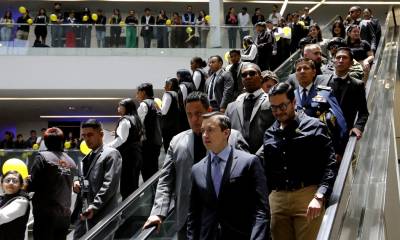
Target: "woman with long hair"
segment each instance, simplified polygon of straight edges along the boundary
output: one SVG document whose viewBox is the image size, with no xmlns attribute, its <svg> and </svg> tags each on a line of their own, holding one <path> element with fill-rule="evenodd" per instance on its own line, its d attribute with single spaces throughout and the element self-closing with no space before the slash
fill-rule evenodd
<svg viewBox="0 0 400 240">
<path fill-rule="evenodd" d="M 205 82 L 208 76 L 207 73 L 204 68 L 208 65 L 207 64 L 202 58 L 198 57 L 194 57 L 191 59 L 190 66 L 193 73 L 192 77 L 195 88 L 196 91 L 200 91 L 205 92 Z"/>
<path fill-rule="evenodd" d="M 45 25 L 36 25 L 34 31 L 36 37 L 36 41 L 40 41 L 42 44 L 46 44 L 47 30 L 47 26 Z M 35 18 L 34 23 L 37 24 L 47 24 L 49 21 L 48 17 L 44 8 L 40 8 L 36 17 Z"/>
<path fill-rule="evenodd" d="M 11 41 L 12 31 L 14 24 L 13 26 L 14 21 L 12 17 L 12 13 L 10 10 L 6 10 L 3 17 L 0 19 L 0 23 L 2 24 L 0 27 L 1 27 L 0 36 L 1 41 Z"/>
<path fill-rule="evenodd" d="M 120 118 L 115 131 L 115 138 L 108 146 L 115 148 L 121 153 L 122 159 L 122 167 L 120 185 L 120 192 L 123 200 L 125 199 L 139 187 L 139 177 L 142 161 L 142 137 L 144 132 L 142 124 L 138 115 L 135 103 L 131 98 L 120 100 L 117 110 L 120 116 Z"/>
<path fill-rule="evenodd" d="M 320 45 L 321 49 L 323 55 L 328 58 L 329 56 L 329 51 L 327 48 L 327 47 L 329 40 L 327 39 L 323 39 L 322 34 L 322 32 L 320 27 L 316 22 L 309 27 L 309 32 L 308 36 L 311 40 L 312 43 L 316 43 Z"/>
<path fill-rule="evenodd" d="M 346 36 L 346 32 L 345 27 L 342 21 L 338 20 L 337 20 L 333 23 L 331 31 L 332 35 L 332 39 L 334 37 L 339 37 L 344 39 Z"/>
<path fill-rule="evenodd" d="M 162 116 L 162 130 L 163 144 L 165 152 L 167 152 L 170 142 L 173 137 L 180 132 L 180 113 L 179 98 L 178 94 L 179 90 L 179 84 L 177 78 L 168 78 L 165 82 L 164 89 L 165 91 L 162 100 L 162 106 L 161 110 Z"/>
<path fill-rule="evenodd" d="M 28 221 L 30 208 L 29 205 L 29 198 L 27 194 L 23 191 L 24 182 L 22 177 L 20 173 L 16 171 L 7 171 L 1 179 L 1 184 L 4 194 L 5 195 L 0 196 L 0 239 L 5 240 L 24 240 L 26 227 Z"/>
<path fill-rule="evenodd" d="M 243 45 L 244 49 L 241 52 L 241 59 L 243 62 L 247 62 L 256 63 L 257 65 L 258 57 L 258 49 L 251 36 L 245 36 L 243 39 Z"/>
</svg>

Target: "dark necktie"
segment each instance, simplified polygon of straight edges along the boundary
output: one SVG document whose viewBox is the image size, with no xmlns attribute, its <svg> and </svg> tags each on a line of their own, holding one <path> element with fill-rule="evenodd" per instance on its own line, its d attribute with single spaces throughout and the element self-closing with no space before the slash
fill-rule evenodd
<svg viewBox="0 0 400 240">
<path fill-rule="evenodd" d="M 88 156 L 86 161 L 83 162 L 83 173 L 86 175 L 94 158 L 96 154 L 92 151 L 91 151 Z"/>
<path fill-rule="evenodd" d="M 216 74 L 214 73 L 210 84 L 209 95 L 209 100 L 212 100 L 214 96 L 214 84 L 216 76 Z"/>
<path fill-rule="evenodd" d="M 306 107 L 307 101 L 307 89 L 305 88 L 304 87 L 302 91 L 301 104 L 303 108 Z"/>
<path fill-rule="evenodd" d="M 249 94 L 247 98 L 244 101 L 243 109 L 244 123 L 244 136 L 247 140 L 249 137 L 249 133 L 250 121 L 252 113 L 255 103 L 256 98 L 255 98 L 253 94 Z"/>
<path fill-rule="evenodd" d="M 216 154 L 212 160 L 212 176 L 214 188 L 217 196 L 217 198 L 219 194 L 222 177 L 221 169 L 220 168 L 220 164 L 221 160 Z"/>
</svg>

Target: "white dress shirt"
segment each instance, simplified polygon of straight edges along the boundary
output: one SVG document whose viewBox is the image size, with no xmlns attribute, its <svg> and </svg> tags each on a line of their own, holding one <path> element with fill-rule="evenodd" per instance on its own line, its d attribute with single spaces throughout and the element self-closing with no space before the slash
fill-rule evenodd
<svg viewBox="0 0 400 240">
<path fill-rule="evenodd" d="M 311 83 L 305 88 L 306 90 L 306 96 L 308 96 L 310 92 L 311 86 L 312 88 L 313 83 Z M 300 99 L 302 100 L 303 89 L 304 89 L 300 84 L 299 87 L 299 91 Z"/>
<path fill-rule="evenodd" d="M 199 89 L 201 82 L 202 77 L 200 72 L 196 70 L 195 70 L 193 74 L 193 81 L 197 90 Z"/>
<path fill-rule="evenodd" d="M 111 142 L 108 144 L 107 144 L 109 147 L 116 148 L 120 146 L 124 143 L 125 143 L 128 138 L 129 134 L 129 130 L 131 126 L 130 122 L 126 119 L 122 119 L 119 124 L 117 129 L 116 132 L 117 137 Z"/>
<path fill-rule="evenodd" d="M 161 111 L 162 115 L 167 115 L 168 111 L 169 111 L 172 100 L 172 98 L 170 94 L 168 93 L 164 93 L 163 95 L 162 102 L 162 106 Z"/>
<path fill-rule="evenodd" d="M 144 123 L 144 121 L 146 116 L 148 112 L 148 107 L 146 103 L 142 101 L 140 104 L 138 109 L 137 110 L 139 117 L 142 123 L 143 125 Z"/>
<path fill-rule="evenodd" d="M 23 198 L 14 199 L 11 203 L 4 207 L 0 209 L 0 225 L 10 222 L 24 215 L 28 207 L 29 203 L 28 199 Z"/>
</svg>

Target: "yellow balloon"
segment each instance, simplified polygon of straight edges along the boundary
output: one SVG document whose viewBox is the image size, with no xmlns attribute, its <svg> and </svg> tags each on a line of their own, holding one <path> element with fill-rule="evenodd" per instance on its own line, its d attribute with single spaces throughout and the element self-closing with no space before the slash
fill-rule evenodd
<svg viewBox="0 0 400 240">
<path fill-rule="evenodd" d="M 97 21 L 98 17 L 99 16 L 95 13 L 94 12 L 91 16 L 91 17 L 93 21 Z"/>
<path fill-rule="evenodd" d="M 64 148 L 66 149 L 70 149 L 71 147 L 71 141 L 66 141 L 64 144 Z"/>
<path fill-rule="evenodd" d="M 275 38 L 276 42 L 280 40 L 280 36 L 279 35 L 275 35 Z"/>
<path fill-rule="evenodd" d="M 230 58 L 229 51 L 224 54 L 224 58 L 229 64 Z"/>
<path fill-rule="evenodd" d="M 167 20 L 166 21 L 166 25 L 171 25 L 172 23 L 173 22 L 169 19 Z"/>
<path fill-rule="evenodd" d="M 38 150 L 39 148 L 39 144 L 35 143 L 32 147 L 33 150 Z"/>
<path fill-rule="evenodd" d="M 284 27 L 283 30 L 284 36 L 289 36 L 291 33 L 291 28 L 289 27 Z"/>
<path fill-rule="evenodd" d="M 19 9 L 19 11 L 21 14 L 25 14 L 26 12 L 26 8 L 24 6 L 20 6 Z"/>
<path fill-rule="evenodd" d="M 122 27 L 125 27 L 125 22 L 124 21 L 120 21 L 119 25 Z"/>
<path fill-rule="evenodd" d="M 162 102 L 160 98 L 154 98 L 154 100 L 157 105 L 161 110 L 162 107 Z"/>
<path fill-rule="evenodd" d="M 57 15 L 53 14 L 50 15 L 50 20 L 54 22 L 57 21 L 58 17 L 57 19 Z"/>
<path fill-rule="evenodd" d="M 84 23 L 85 22 L 88 21 L 89 17 L 86 15 L 82 17 L 84 18 L 82 19 Z"/>
<path fill-rule="evenodd" d="M 299 21 L 298 23 L 304 27 L 305 25 L 304 21 Z"/>
<path fill-rule="evenodd" d="M 21 176 L 25 179 L 28 175 L 28 169 L 26 165 L 22 160 L 14 158 L 11 158 L 5 162 L 2 169 L 3 175 L 9 171 L 16 171 L 21 174 Z"/>
<path fill-rule="evenodd" d="M 207 15 L 204 17 L 207 22 L 209 22 L 211 19 L 212 18 L 208 15 Z"/>
<path fill-rule="evenodd" d="M 190 34 L 194 31 L 193 30 L 191 27 L 187 27 L 186 29 L 186 33 L 189 34 Z"/>
<path fill-rule="evenodd" d="M 33 21 L 30 17 L 27 21 L 27 23 L 31 25 L 32 23 L 33 25 Z"/>
<path fill-rule="evenodd" d="M 80 150 L 84 155 L 88 155 L 91 151 L 91 150 L 87 145 L 85 141 L 82 141 L 80 145 Z"/>
</svg>

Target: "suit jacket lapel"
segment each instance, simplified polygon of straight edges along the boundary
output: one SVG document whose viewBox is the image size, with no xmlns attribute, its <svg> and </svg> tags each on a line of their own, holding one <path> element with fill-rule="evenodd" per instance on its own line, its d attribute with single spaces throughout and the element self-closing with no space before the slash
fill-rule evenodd
<svg viewBox="0 0 400 240">
<path fill-rule="evenodd" d="M 231 151 L 227 162 L 225 168 L 223 175 L 218 199 L 221 199 L 225 185 L 229 183 L 231 174 L 233 170 L 234 167 L 236 166 L 237 160 L 234 156 L 233 158 L 233 151 L 234 151 L 233 147 L 231 147 Z M 214 191 L 215 193 L 215 190 Z"/>
<path fill-rule="evenodd" d="M 317 95 L 317 93 L 316 88 L 314 83 L 310 89 L 309 94 L 308 94 L 306 103 L 307 105 L 311 105 L 312 99 L 313 98 Z"/>
<path fill-rule="evenodd" d="M 102 145 L 101 149 L 98 150 L 96 154 L 95 152 L 96 155 L 94 156 L 92 161 L 89 167 L 88 171 L 85 176 L 88 177 L 92 169 L 96 163 L 98 159 L 101 155 L 101 154 L 103 151 L 103 147 Z"/>
<path fill-rule="evenodd" d="M 244 126 L 244 120 L 243 111 L 244 97 L 242 97 L 236 101 L 238 101 L 238 102 L 236 110 L 239 117 L 239 118 L 240 123 L 243 129 Z"/>
<path fill-rule="evenodd" d="M 264 94 L 261 94 L 257 99 L 255 104 L 253 108 L 251 116 L 250 121 L 251 122 L 257 113 L 262 103 L 266 97 Z"/>
<path fill-rule="evenodd" d="M 185 148 L 192 160 L 193 163 L 194 161 L 194 133 L 192 131 L 186 136 L 186 140 L 183 144 L 188 147 Z"/>
</svg>

